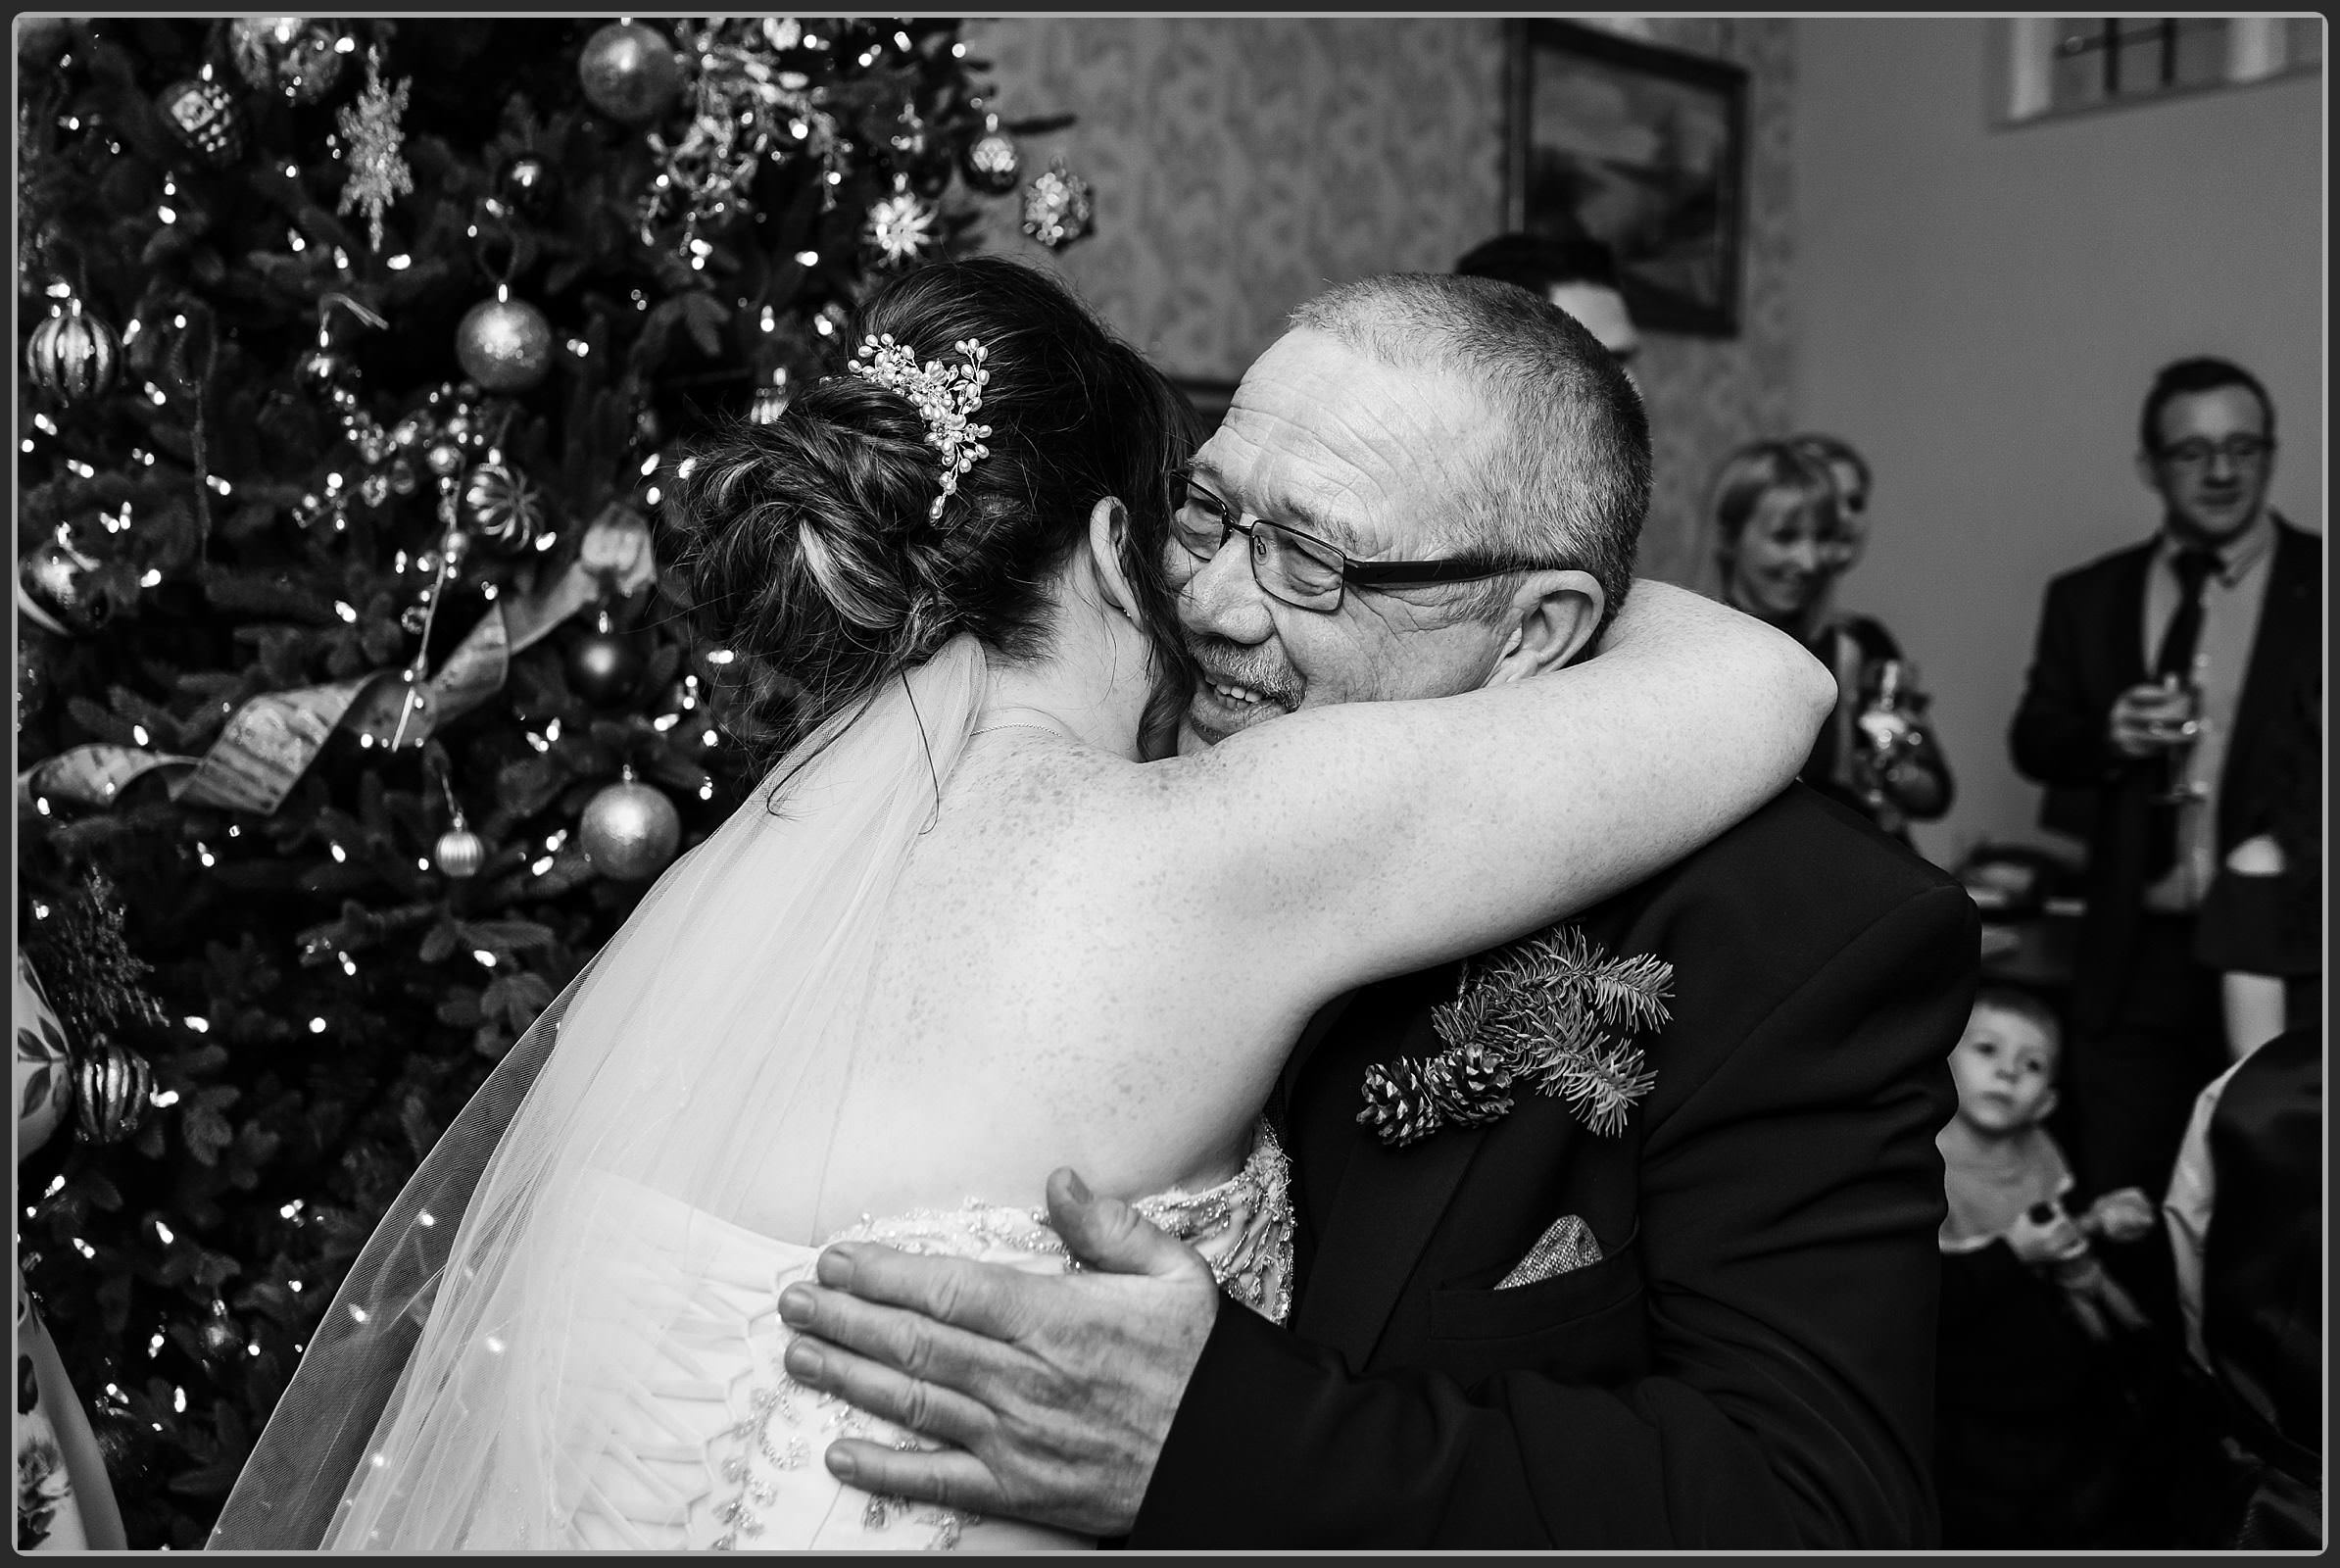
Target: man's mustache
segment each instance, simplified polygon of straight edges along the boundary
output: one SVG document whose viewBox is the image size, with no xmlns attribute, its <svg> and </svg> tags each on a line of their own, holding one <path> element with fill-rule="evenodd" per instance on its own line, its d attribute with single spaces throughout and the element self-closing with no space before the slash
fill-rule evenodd
<svg viewBox="0 0 2340 1568">
<path fill-rule="evenodd" d="M 1270 700 L 1288 703 L 1296 699 L 1298 683 L 1287 662 L 1260 649 L 1218 637 L 1189 633 L 1185 637 L 1187 649 L 1204 678 L 1223 684 L 1244 687 Z"/>
</svg>

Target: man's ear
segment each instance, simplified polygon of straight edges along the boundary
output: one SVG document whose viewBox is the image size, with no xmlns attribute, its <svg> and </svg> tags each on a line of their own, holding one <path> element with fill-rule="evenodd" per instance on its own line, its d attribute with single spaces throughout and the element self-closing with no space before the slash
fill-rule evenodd
<svg viewBox="0 0 2340 1568">
<path fill-rule="evenodd" d="M 2162 481 L 2156 459 L 2150 451 L 2140 450 L 2135 459 L 2138 472 L 2143 483 L 2158 494 L 2162 491 Z"/>
<path fill-rule="evenodd" d="M 1104 602 L 1136 622 L 1139 600 L 1125 570 L 1123 555 L 1130 527 L 1129 512 L 1119 498 L 1110 496 L 1100 499 L 1093 509 L 1089 523 L 1088 549 Z"/>
<path fill-rule="evenodd" d="M 1589 572 L 1578 570 L 1545 570 L 1526 573 L 1507 612 L 1509 630 L 1486 686 L 1528 677 L 1568 664 L 1588 649 L 1605 610 L 1605 592 Z"/>
</svg>

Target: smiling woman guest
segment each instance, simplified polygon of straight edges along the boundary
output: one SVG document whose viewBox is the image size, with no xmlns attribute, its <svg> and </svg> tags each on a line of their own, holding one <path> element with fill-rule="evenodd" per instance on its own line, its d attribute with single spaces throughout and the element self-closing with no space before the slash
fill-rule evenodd
<svg viewBox="0 0 2340 1568">
<path fill-rule="evenodd" d="M 1869 469 L 1853 449 L 1831 437 L 1806 436 L 1748 444 L 1726 458 L 1715 478 L 1712 503 L 1723 598 L 1729 605 L 1792 634 L 1836 674 L 1840 699 L 1800 775 L 1802 781 L 1866 814 L 1881 828 L 1908 842 L 1907 822 L 1941 817 L 1953 798 L 1951 776 L 1925 713 L 1926 700 L 1893 637 L 1873 617 L 1841 613 L 1832 605 L 1834 584 L 1859 555 L 1869 489 Z"/>
</svg>

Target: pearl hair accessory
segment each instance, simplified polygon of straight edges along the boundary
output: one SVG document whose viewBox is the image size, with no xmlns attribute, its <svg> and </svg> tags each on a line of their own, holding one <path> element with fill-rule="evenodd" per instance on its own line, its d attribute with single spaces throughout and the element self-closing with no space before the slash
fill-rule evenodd
<svg viewBox="0 0 2340 1568">
<path fill-rule="evenodd" d="M 888 334 L 866 336 L 851 362 L 851 370 L 904 396 L 915 406 L 928 430 L 927 441 L 941 452 L 945 463 L 940 492 L 930 509 L 930 517 L 939 518 L 946 500 L 955 492 L 959 477 L 990 451 L 981 439 L 993 433 L 989 425 L 968 422 L 983 401 L 981 389 L 988 380 L 985 346 L 977 339 L 960 340 L 951 346 L 967 363 L 948 368 L 935 359 L 919 365 L 913 352 Z"/>
</svg>

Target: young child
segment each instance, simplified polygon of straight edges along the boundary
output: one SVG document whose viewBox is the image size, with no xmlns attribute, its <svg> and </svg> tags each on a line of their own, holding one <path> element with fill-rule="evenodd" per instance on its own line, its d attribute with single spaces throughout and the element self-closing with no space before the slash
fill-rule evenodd
<svg viewBox="0 0 2340 1568">
<path fill-rule="evenodd" d="M 2101 1349 L 2117 1330 L 2141 1326 L 2141 1314 L 2093 1254 L 2092 1238 L 2125 1243 L 2151 1233 L 2156 1219 L 2143 1194 L 2131 1188 L 2103 1196 L 2074 1219 L 2065 1209 L 2074 1177 L 2043 1121 L 2054 1108 L 2062 1031 L 2047 1005 L 2024 992 L 1987 986 L 1978 996 L 1950 1064 L 1959 1102 L 1957 1113 L 1936 1139 L 1944 1158 L 1948 1210 L 1940 1232 L 1943 1283 L 1936 1400 L 1936 1467 L 1947 1547 L 2084 1546 L 2117 1489 L 2121 1405 L 2118 1367 Z"/>
</svg>

